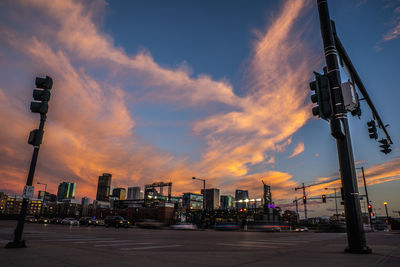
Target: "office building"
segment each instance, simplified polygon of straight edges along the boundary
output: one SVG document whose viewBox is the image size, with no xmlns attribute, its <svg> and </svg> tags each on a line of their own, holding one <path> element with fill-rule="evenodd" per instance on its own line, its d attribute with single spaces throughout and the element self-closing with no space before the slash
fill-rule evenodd
<svg viewBox="0 0 400 267">
<path fill-rule="evenodd" d="M 221 198 L 221 209 L 225 210 L 229 210 L 234 208 L 234 206 L 233 197 L 229 195 L 222 195 Z"/>
<path fill-rule="evenodd" d="M 107 173 L 103 173 L 103 175 L 98 177 L 98 186 L 97 191 L 96 200 L 101 201 L 109 201 L 110 193 L 111 181 L 112 175 Z"/>
<path fill-rule="evenodd" d="M 77 183 L 67 182 L 61 182 L 58 188 L 57 197 L 57 201 L 62 201 L 65 199 L 73 199 L 75 198 L 76 184 Z"/>
<path fill-rule="evenodd" d="M 218 189 L 213 188 L 209 189 L 206 189 L 205 191 L 206 205 L 205 210 L 209 211 L 213 211 L 214 210 L 219 209 L 220 205 L 220 190 Z M 203 195 L 204 195 L 204 191 L 202 188 L 201 193 Z"/>
<path fill-rule="evenodd" d="M 247 208 L 247 207 L 249 200 L 249 195 L 248 190 L 241 190 L 237 189 L 235 192 L 235 196 L 236 206 L 237 209 L 242 209 Z"/>
<path fill-rule="evenodd" d="M 203 208 L 203 195 L 199 194 L 189 193 L 184 193 L 183 195 L 182 202 L 182 206 L 188 210 L 202 210 Z"/>
<path fill-rule="evenodd" d="M 112 193 L 112 197 L 116 198 L 118 200 L 125 200 L 126 198 L 126 189 L 124 188 L 115 188 Z"/>
<path fill-rule="evenodd" d="M 143 198 L 140 193 L 141 193 L 141 188 L 139 187 L 128 187 L 128 192 L 127 199 L 130 200 L 143 199 Z"/>
</svg>

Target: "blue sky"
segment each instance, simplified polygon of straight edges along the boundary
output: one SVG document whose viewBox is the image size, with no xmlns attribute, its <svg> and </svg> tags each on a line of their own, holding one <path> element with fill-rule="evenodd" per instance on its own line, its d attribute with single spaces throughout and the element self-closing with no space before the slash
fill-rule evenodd
<svg viewBox="0 0 400 267">
<path fill-rule="evenodd" d="M 56 191 L 58 183 L 65 180 L 77 182 L 77 195 L 94 198 L 98 174 L 112 172 L 114 186 L 139 186 L 159 180 L 172 179 L 175 193 L 200 190 L 189 178 L 193 176 L 206 178 L 209 186 L 220 188 L 223 194 L 233 194 L 235 189 L 248 189 L 255 198 L 262 194 L 261 178 L 272 185 L 272 194 L 281 205 L 291 203 L 295 196 L 294 187 L 302 182 L 311 184 L 339 176 L 335 141 L 330 135 L 328 122 L 312 117 L 309 84 L 313 71 L 321 71 L 323 64 L 322 46 L 316 3 L 312 1 L 98 1 L 55 1 L 52 5 L 42 1 L 6 1 L 1 4 L 1 48 L 0 53 L 2 68 L 0 87 L 2 113 L 8 115 L 1 120 L 9 126 L 0 131 L 1 139 L 10 141 L 0 145 L 4 157 L 0 162 L 3 167 L 0 178 L 7 184 L 3 190 L 10 193 L 21 191 L 29 164 L 31 149 L 26 143 L 26 135 L 36 125 L 37 117 L 28 111 L 33 76 L 48 74 L 55 80 L 45 137 L 37 169 L 37 179 L 48 182 L 50 190 Z M 367 105 L 362 101 L 362 118 L 349 117 L 355 160 L 359 166 L 364 166 L 371 189 L 371 199 L 378 210 L 386 200 L 398 211 L 400 204 L 398 193 L 400 173 L 399 130 L 398 82 L 400 1 L 329 1 L 331 16 L 335 21 L 338 34 L 358 71 L 384 123 L 391 124 L 388 129 L 394 144 L 389 155 L 380 154 L 377 141 L 369 139 L 366 124 L 372 117 Z M 328 183 L 307 191 L 310 196 L 323 194 L 325 187 L 338 187 L 338 183 Z M 331 215 L 326 206 L 315 203 L 311 208 L 316 215 Z M 342 71 L 342 81 L 348 80 Z M 15 118 L 10 123 L 6 117 Z"/>
</svg>

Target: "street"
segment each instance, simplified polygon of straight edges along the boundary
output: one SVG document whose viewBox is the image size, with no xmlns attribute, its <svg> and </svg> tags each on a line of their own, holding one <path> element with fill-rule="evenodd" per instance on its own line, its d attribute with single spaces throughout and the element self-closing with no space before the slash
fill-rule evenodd
<svg viewBox="0 0 400 267">
<path fill-rule="evenodd" d="M 343 252 L 346 242 L 346 233 L 285 232 L 238 232 L 206 230 L 202 231 L 166 230 L 131 228 L 127 229 L 98 227 L 33 224 L 25 224 L 24 235 L 28 248 L 22 249 L 5 249 L 4 245 L 12 238 L 12 234 L 16 221 L 0 221 L 1 266 L 140 266 L 274 266 L 278 265 L 289 266 L 400 266 L 400 234 L 393 232 L 376 232 L 367 234 L 368 245 L 372 248 L 373 253 L 369 255 L 361 255 L 347 254 Z"/>
</svg>

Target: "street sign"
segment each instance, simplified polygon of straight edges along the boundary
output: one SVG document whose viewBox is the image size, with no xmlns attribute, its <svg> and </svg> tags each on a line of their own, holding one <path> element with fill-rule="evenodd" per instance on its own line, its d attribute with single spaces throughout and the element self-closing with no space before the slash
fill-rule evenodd
<svg viewBox="0 0 400 267">
<path fill-rule="evenodd" d="M 34 186 L 32 186 L 26 185 L 24 188 L 22 196 L 24 198 L 30 199 L 33 198 L 34 190 Z"/>
</svg>

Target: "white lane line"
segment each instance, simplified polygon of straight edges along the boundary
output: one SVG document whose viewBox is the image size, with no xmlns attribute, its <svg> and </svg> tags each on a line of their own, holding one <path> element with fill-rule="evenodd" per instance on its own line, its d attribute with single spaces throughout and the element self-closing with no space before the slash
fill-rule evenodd
<svg viewBox="0 0 400 267">
<path fill-rule="evenodd" d="M 309 241 L 297 240 L 273 240 L 257 239 L 259 240 L 255 240 L 259 242 L 264 242 L 269 243 L 267 242 L 275 243 L 273 242 L 284 243 L 289 243 L 287 244 L 294 243 L 310 243 Z"/>
<path fill-rule="evenodd" d="M 263 248 L 281 248 L 278 246 L 272 246 L 264 245 L 248 244 L 239 244 L 223 243 L 217 243 L 217 245 L 229 246 L 242 247 L 246 247 L 250 248 L 254 247 Z"/>
<path fill-rule="evenodd" d="M 114 238 L 106 238 L 108 239 L 102 238 L 101 239 L 95 238 L 84 238 L 76 239 L 70 238 L 72 239 L 46 239 L 34 240 L 36 241 L 47 242 L 52 241 L 56 242 L 60 242 L 77 241 L 89 241 L 104 240 L 104 241 L 106 240 L 111 241 L 109 240 L 114 240 Z"/>
<path fill-rule="evenodd" d="M 142 250 L 151 249 L 162 248 L 166 248 L 179 247 L 184 245 L 165 245 L 163 246 L 156 246 L 140 247 L 125 248 L 121 248 L 118 250 L 125 250 L 123 251 L 134 250 Z"/>
<path fill-rule="evenodd" d="M 79 244 L 88 243 L 102 243 L 111 242 L 115 243 L 122 242 L 120 243 L 129 242 L 135 242 L 132 240 L 121 240 L 112 239 L 108 240 L 90 240 L 86 241 L 72 242 L 75 243 Z"/>
<path fill-rule="evenodd" d="M 293 242 L 273 242 L 257 241 L 239 241 L 239 243 L 248 243 L 252 244 L 251 243 L 257 244 L 274 245 L 298 245 L 297 243 Z"/>
<path fill-rule="evenodd" d="M 101 247 L 118 246 L 124 246 L 141 245 L 150 245 L 154 243 L 134 243 L 128 242 L 126 243 L 111 244 L 107 244 L 93 245 L 96 247 Z"/>
</svg>

